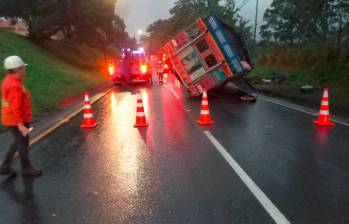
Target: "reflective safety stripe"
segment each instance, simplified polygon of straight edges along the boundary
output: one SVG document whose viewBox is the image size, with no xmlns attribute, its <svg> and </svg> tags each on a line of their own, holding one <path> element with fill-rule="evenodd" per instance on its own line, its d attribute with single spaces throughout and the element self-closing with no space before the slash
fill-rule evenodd
<svg viewBox="0 0 349 224">
<path fill-rule="evenodd" d="M 330 105 L 329 104 L 329 102 L 327 101 L 322 101 L 321 105 L 326 106 Z"/>
<path fill-rule="evenodd" d="M 208 101 L 202 101 L 202 105 L 208 105 Z"/>
<path fill-rule="evenodd" d="M 143 104 L 141 103 L 137 103 L 137 107 L 143 107 Z"/>
<path fill-rule="evenodd" d="M 329 115 L 329 111 L 327 110 L 320 110 L 320 114 L 323 115 Z"/>
<path fill-rule="evenodd" d="M 84 114 L 84 118 L 93 118 L 93 114 Z"/>
<path fill-rule="evenodd" d="M 137 117 L 145 117 L 145 113 L 143 112 L 137 112 Z"/>
<path fill-rule="evenodd" d="M 209 115 L 209 110 L 202 110 L 201 113 L 201 115 Z"/>
<path fill-rule="evenodd" d="M 86 95 L 85 97 L 85 101 L 89 101 L 89 96 Z"/>
<path fill-rule="evenodd" d="M 2 106 L 7 107 L 9 107 L 9 103 L 7 101 L 3 100 L 1 100 L 1 102 Z"/>
<path fill-rule="evenodd" d="M 328 99 L 329 95 L 327 91 L 326 91 L 324 91 L 323 97 L 327 97 Z"/>
<path fill-rule="evenodd" d="M 85 106 L 84 104 L 84 109 L 91 109 L 92 108 L 91 105 L 87 104 Z"/>
</svg>

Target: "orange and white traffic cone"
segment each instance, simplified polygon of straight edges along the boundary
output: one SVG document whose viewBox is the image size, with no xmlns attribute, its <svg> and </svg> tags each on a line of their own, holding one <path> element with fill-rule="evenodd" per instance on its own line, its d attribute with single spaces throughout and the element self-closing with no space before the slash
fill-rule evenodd
<svg viewBox="0 0 349 224">
<path fill-rule="evenodd" d="M 80 127 L 83 128 L 93 128 L 97 126 L 97 125 L 94 119 L 92 111 L 92 107 L 87 92 L 85 92 L 84 97 L 84 115 L 83 122 Z"/>
<path fill-rule="evenodd" d="M 136 124 L 135 122 L 134 127 L 147 127 L 148 125 L 146 121 L 145 113 L 144 110 L 143 103 L 140 91 L 138 91 L 137 94 L 137 107 L 136 120 Z"/>
<path fill-rule="evenodd" d="M 328 88 L 325 88 L 324 91 L 322 100 L 318 117 L 318 119 L 313 122 L 315 124 L 319 126 L 334 126 L 334 123 L 330 121 L 329 103 L 329 99 Z"/>
<path fill-rule="evenodd" d="M 203 93 L 202 100 L 200 116 L 200 119 L 195 121 L 197 122 L 197 123 L 201 125 L 213 125 L 214 123 L 210 116 L 208 101 L 207 93 L 206 90 Z"/>
</svg>

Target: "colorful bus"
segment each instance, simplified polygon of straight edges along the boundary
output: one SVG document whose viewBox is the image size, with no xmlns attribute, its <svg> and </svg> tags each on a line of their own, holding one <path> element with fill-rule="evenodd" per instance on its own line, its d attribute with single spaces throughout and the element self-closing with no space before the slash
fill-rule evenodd
<svg viewBox="0 0 349 224">
<path fill-rule="evenodd" d="M 250 58 L 241 34 L 235 32 L 234 28 L 215 16 L 210 16 L 205 18 L 198 18 L 196 22 L 180 33 L 165 45 L 164 49 L 170 57 L 172 64 L 179 77 L 186 88 L 195 96 L 200 95 L 204 89 L 208 90 L 225 84 L 231 80 L 241 83 L 241 80 L 245 80 L 246 75 L 253 69 Z"/>
</svg>

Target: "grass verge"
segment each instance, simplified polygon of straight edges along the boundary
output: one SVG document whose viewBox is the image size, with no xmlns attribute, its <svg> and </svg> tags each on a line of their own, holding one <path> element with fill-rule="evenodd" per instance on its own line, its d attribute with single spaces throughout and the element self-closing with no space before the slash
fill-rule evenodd
<svg viewBox="0 0 349 224">
<path fill-rule="evenodd" d="M 34 44 L 25 38 L 14 34 L 4 30 L 0 30 L 0 61 L 2 62 L 7 56 L 14 55 L 19 55 L 25 62 L 29 64 L 27 68 L 27 75 L 25 79 L 25 84 L 31 93 L 33 104 L 33 111 L 35 120 L 38 120 L 58 110 L 58 102 L 66 98 L 79 93 L 85 90 L 101 85 L 107 81 L 107 79 L 98 68 L 92 69 L 93 66 L 84 70 L 79 67 L 69 63 L 45 48 Z M 82 48 L 76 53 L 78 49 L 74 48 L 75 51 L 71 50 L 72 46 L 66 47 L 62 45 L 62 49 L 65 49 L 65 54 L 76 60 L 81 59 L 80 64 L 85 64 L 83 55 L 88 55 L 97 53 L 86 48 Z M 2 66 L 0 66 L 0 79 L 2 80 L 5 75 L 5 72 Z"/>
<path fill-rule="evenodd" d="M 280 97 L 298 104 L 302 104 L 304 106 L 315 108 L 319 107 L 322 94 L 323 87 L 329 87 L 330 93 L 330 100 L 332 111 L 336 114 L 343 117 L 349 117 L 349 70 L 335 65 L 329 65 L 326 67 L 319 67 L 315 69 L 287 69 L 287 70 L 274 67 L 257 67 L 248 78 L 257 88 L 273 96 Z M 278 84 L 272 83 L 268 84 L 262 82 L 262 79 L 269 79 L 273 77 L 273 74 L 279 74 L 281 73 L 285 75 L 286 79 L 282 84 Z M 311 85 L 315 88 L 311 93 L 305 93 L 301 92 L 301 87 L 305 85 Z"/>
</svg>

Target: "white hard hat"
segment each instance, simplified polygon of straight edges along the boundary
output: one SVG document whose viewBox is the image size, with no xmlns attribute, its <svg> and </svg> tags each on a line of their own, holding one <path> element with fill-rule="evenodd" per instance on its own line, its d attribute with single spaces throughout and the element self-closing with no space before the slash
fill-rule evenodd
<svg viewBox="0 0 349 224">
<path fill-rule="evenodd" d="M 27 66 L 19 56 L 11 56 L 7 57 L 4 61 L 4 68 L 7 70 L 16 69 L 22 67 Z"/>
</svg>

